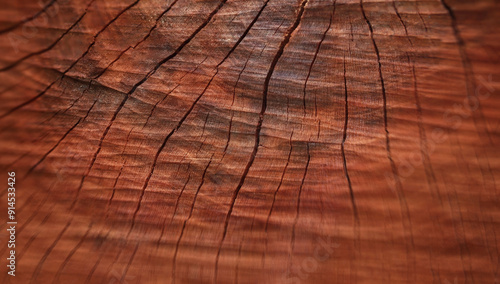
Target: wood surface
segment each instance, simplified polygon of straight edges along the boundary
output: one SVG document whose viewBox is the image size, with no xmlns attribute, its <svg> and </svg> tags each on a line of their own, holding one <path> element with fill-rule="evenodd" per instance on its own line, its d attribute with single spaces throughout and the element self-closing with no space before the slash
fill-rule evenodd
<svg viewBox="0 0 500 284">
<path fill-rule="evenodd" d="M 9 1 L 2 1 L 0 12 L 0 165 L 6 184 L 8 171 L 16 171 L 17 265 L 15 278 L 7 275 L 7 223 L 0 223 L 1 283 L 486 283 L 500 283 L 500 200 L 497 185 L 500 181 L 500 1 L 416 0 L 401 1 L 347 0 L 83 0 Z M 2 221 L 7 217 L 7 185 L 1 188 Z"/>
</svg>

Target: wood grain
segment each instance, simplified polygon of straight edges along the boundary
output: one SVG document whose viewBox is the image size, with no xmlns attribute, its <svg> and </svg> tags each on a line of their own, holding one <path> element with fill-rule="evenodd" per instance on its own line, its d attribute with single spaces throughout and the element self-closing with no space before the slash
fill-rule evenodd
<svg viewBox="0 0 500 284">
<path fill-rule="evenodd" d="M 406 1 L 294 0 L 129 0 L 39 1 L 6 1 L 0 12 L 0 146 L 2 172 L 16 171 L 17 262 L 16 277 L 7 276 L 6 265 L 2 265 L 1 283 L 500 283 L 500 211 L 497 184 L 500 177 L 500 54 L 500 11 L 498 0 L 460 1 L 456 0 Z M 7 256 L 7 223 L 1 223 L 2 256 Z M 6 213 L 7 186 L 1 188 L 2 207 Z"/>
</svg>

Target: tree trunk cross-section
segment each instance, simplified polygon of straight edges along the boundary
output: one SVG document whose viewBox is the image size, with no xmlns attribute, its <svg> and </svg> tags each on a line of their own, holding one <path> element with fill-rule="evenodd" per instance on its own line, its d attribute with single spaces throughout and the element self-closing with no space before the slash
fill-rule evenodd
<svg viewBox="0 0 500 284">
<path fill-rule="evenodd" d="M 89 0 L 5 1 L 0 10 L 0 165 L 3 170 L 1 241 L 1 283 L 500 283 L 500 90 L 500 2 L 496 0 L 459 1 L 455 0 L 404 1 L 342 0 Z M 8 172 L 16 174 L 16 277 L 8 275 L 9 235 L 7 220 Z"/>
</svg>

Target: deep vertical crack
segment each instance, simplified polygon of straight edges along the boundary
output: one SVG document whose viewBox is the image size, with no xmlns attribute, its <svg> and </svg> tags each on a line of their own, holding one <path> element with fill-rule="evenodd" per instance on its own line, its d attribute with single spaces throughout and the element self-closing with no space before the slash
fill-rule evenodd
<svg viewBox="0 0 500 284">
<path fill-rule="evenodd" d="M 451 25 L 453 32 L 455 38 L 458 46 L 460 56 L 464 70 L 465 80 L 467 92 L 467 100 L 469 105 L 476 105 L 471 98 L 475 98 L 475 87 L 477 84 L 475 79 L 475 75 L 473 69 L 472 64 L 467 54 L 465 42 L 460 32 L 455 14 L 453 10 L 447 3 L 445 0 L 439 0 L 447 12 L 451 20 Z M 493 141 L 490 135 L 487 125 L 486 120 L 482 112 L 481 107 L 480 101 L 476 99 L 478 106 L 479 115 L 481 119 L 484 133 L 487 137 L 491 145 L 493 145 Z M 476 116 L 472 115 L 474 122 L 475 127 L 477 128 Z"/>
<path fill-rule="evenodd" d="M 276 201 L 277 195 L 283 183 L 285 175 L 287 171 L 291 158 L 291 157 L 293 150 L 293 140 L 292 142 L 294 132 L 292 129 L 292 132 L 290 136 L 289 145 L 289 151 L 286 163 L 281 175 L 279 184 L 274 192 L 270 210 L 266 219 L 266 221 L 264 231 L 266 235 L 265 244 L 265 249 L 263 257 L 265 257 L 266 251 L 267 253 L 268 243 L 268 229 L 271 216 L 274 210 L 274 206 Z"/>
<path fill-rule="evenodd" d="M 331 27 L 336 8 L 336 0 L 335 0 L 333 4 L 333 10 L 330 16 L 329 24 L 328 26 L 323 33 L 321 39 L 316 48 L 315 53 L 313 57 L 313 59 L 309 67 L 307 75 L 304 83 L 303 92 L 303 105 L 304 117 L 306 114 L 306 90 L 307 84 L 309 79 L 315 62 L 323 42 L 326 37 L 327 34 Z M 317 109 L 316 96 L 315 99 L 315 115 L 317 115 Z"/>
<path fill-rule="evenodd" d="M 388 126 L 387 105 L 386 92 L 384 80 L 382 72 L 381 60 L 379 50 L 376 42 L 374 38 L 374 34 L 372 25 L 366 15 L 363 4 L 363 0 L 360 0 L 360 6 L 362 14 L 369 28 L 370 37 L 376 54 L 378 66 L 379 80 L 380 78 L 382 92 L 383 104 L 383 110 L 384 126 L 386 142 L 386 147 L 387 157 L 390 163 L 392 173 L 395 180 L 396 188 L 395 193 L 397 194 L 401 209 L 402 214 L 407 218 L 401 218 L 402 220 L 404 230 L 408 230 L 410 235 L 410 242 L 413 249 L 415 248 L 413 236 L 413 232 L 411 219 L 410 214 L 405 195 L 403 190 L 402 185 L 397 169 L 396 165 L 392 157 L 389 135 Z M 407 254 L 410 254 L 408 247 L 407 249 Z"/>
<path fill-rule="evenodd" d="M 297 199 L 296 214 L 293 225 L 292 226 L 292 235 L 290 244 L 291 248 L 291 251 L 289 256 L 289 260 L 288 271 L 290 271 L 291 270 L 292 260 L 295 248 L 296 230 L 297 223 L 300 216 L 300 211 L 301 199 L 303 188 L 308 171 L 309 166 L 311 158 L 310 151 L 310 144 L 309 140 L 306 144 L 307 154 L 307 161 L 306 163 L 304 172 L 299 189 L 298 195 Z"/>
<path fill-rule="evenodd" d="M 345 101 L 344 112 L 344 120 L 343 133 L 341 145 L 341 151 L 343 160 L 343 164 L 344 172 L 348 185 L 351 203 L 352 208 L 356 225 L 359 228 L 360 223 L 359 216 L 356 204 L 355 197 L 347 165 L 345 150 L 345 143 L 347 139 L 348 122 L 349 114 L 348 93 L 346 72 L 346 68 L 345 55 L 344 56 L 343 68 L 344 90 L 344 97 Z"/>
<path fill-rule="evenodd" d="M 230 218 L 239 192 L 244 183 L 250 169 L 254 162 L 260 143 L 260 134 L 264 117 L 267 107 L 267 99 L 270 81 L 276 66 L 283 53 L 286 46 L 289 42 L 293 33 L 299 25 L 303 15 L 308 0 L 303 0 L 299 7 L 296 18 L 292 26 L 287 31 L 270 66 L 264 82 L 263 95 L 261 109 L 255 133 L 255 140 L 253 150 L 250 156 L 250 158 L 245 168 L 239 183 L 236 188 L 233 194 L 228 212 L 225 218 L 224 227 L 222 237 L 219 243 L 218 250 L 216 255 L 214 279 L 214 283 L 217 283 L 218 271 L 218 266 L 222 245 L 226 237 Z"/>
</svg>

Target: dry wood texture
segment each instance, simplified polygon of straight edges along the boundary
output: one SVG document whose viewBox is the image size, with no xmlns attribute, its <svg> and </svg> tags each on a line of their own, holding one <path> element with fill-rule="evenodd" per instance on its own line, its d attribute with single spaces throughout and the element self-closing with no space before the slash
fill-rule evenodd
<svg viewBox="0 0 500 284">
<path fill-rule="evenodd" d="M 497 185 L 500 180 L 500 53 L 500 6 L 497 0 L 460 1 L 456 0 L 403 1 L 301 0 L 150 0 L 14 1 L 2 1 L 0 15 L 0 115 L 1 165 L 5 182 L 1 189 L 2 221 L 7 215 L 7 172 L 16 171 L 16 277 L 7 276 L 7 223 L 1 223 L 1 283 L 500 283 L 500 203 Z"/>
</svg>

